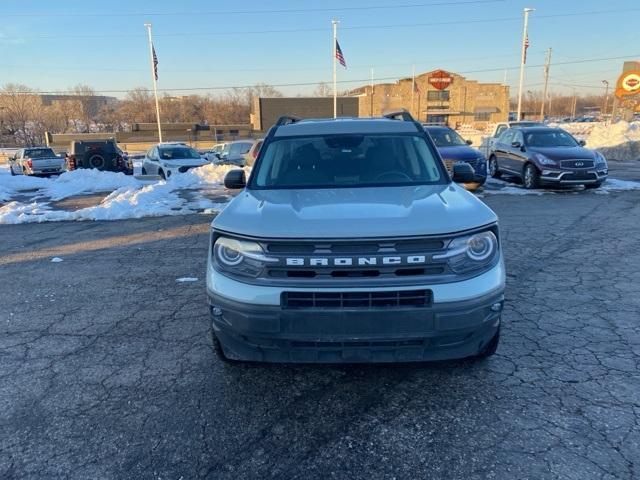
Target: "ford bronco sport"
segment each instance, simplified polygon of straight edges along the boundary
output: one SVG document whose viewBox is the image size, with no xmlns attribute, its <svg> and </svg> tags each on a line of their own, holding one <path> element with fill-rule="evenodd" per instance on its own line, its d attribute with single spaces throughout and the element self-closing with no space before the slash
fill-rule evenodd
<svg viewBox="0 0 640 480">
<path fill-rule="evenodd" d="M 505 272 L 496 215 L 480 200 L 455 183 L 473 181 L 474 171 L 467 163 L 453 164 L 451 179 L 436 148 L 422 126 L 403 110 L 382 118 L 350 118 L 311 120 L 283 117 L 269 130 L 248 181 L 243 170 L 230 170 L 225 179 L 226 188 L 243 189 L 213 221 L 207 271 L 207 288 L 216 349 L 223 359 L 274 362 L 405 362 L 488 356 L 497 351 L 504 298 Z"/>
</svg>

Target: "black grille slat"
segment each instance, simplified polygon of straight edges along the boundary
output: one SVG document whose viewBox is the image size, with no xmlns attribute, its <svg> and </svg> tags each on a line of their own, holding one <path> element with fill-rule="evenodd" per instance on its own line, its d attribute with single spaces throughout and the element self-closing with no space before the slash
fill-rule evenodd
<svg viewBox="0 0 640 480">
<path fill-rule="evenodd" d="M 410 290 L 404 291 L 360 292 L 283 292 L 281 302 L 283 307 L 288 308 L 388 308 L 408 306 L 429 306 L 431 299 L 431 294 L 429 290 Z"/>
</svg>

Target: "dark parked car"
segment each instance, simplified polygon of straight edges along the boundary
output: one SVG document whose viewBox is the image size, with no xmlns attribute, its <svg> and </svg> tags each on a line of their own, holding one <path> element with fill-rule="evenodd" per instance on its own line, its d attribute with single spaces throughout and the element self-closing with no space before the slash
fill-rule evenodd
<svg viewBox="0 0 640 480">
<path fill-rule="evenodd" d="M 466 141 L 454 130 L 445 126 L 439 126 L 425 125 L 424 128 L 432 138 L 443 160 L 448 171 L 452 171 L 453 164 L 460 162 L 468 163 L 474 170 L 475 178 L 473 183 L 465 184 L 466 187 L 474 189 L 486 183 L 487 169 L 486 159 L 482 153 L 475 149 L 470 147 L 472 141 Z"/>
<path fill-rule="evenodd" d="M 133 175 L 133 163 L 123 151 L 119 149 L 114 139 L 98 140 L 72 141 L 69 153 L 67 157 L 67 166 L 69 170 L 81 168 L 92 168 L 104 171 L 122 172 L 128 175 Z"/>
<path fill-rule="evenodd" d="M 607 179 L 608 169 L 606 160 L 602 154 L 594 150 L 584 148 L 585 142 L 576 140 L 572 135 L 560 128 L 537 127 L 507 129 L 496 141 L 489 158 L 489 174 L 497 178 L 504 172 L 521 178 L 525 187 L 530 189 L 545 185 L 569 185 L 582 184 L 587 188 L 597 188 Z"/>
<path fill-rule="evenodd" d="M 219 160 L 213 163 L 235 165 L 241 167 L 247 165 L 247 161 L 246 154 L 250 152 L 255 143 L 255 140 L 239 140 L 224 144 L 224 148 L 219 156 Z"/>
</svg>

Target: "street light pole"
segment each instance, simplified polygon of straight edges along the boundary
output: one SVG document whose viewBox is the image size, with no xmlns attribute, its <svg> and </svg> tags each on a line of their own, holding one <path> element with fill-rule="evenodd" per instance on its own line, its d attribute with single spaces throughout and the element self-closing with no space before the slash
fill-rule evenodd
<svg viewBox="0 0 640 480">
<path fill-rule="evenodd" d="M 609 83 L 606 79 L 601 82 L 605 85 L 605 94 L 603 110 L 603 119 L 604 117 L 606 122 L 606 116 L 608 108 L 608 97 Z"/>
<path fill-rule="evenodd" d="M 547 56 L 544 69 L 544 83 L 543 96 L 541 104 L 541 109 L 540 113 L 541 121 L 544 121 L 544 117 L 545 105 L 547 96 L 550 66 L 551 60 L 552 48 L 549 48 L 547 52 Z"/>
<path fill-rule="evenodd" d="M 521 120 L 522 108 L 522 93 L 524 82 L 524 69 L 526 61 L 527 37 L 528 33 L 528 22 L 529 14 L 535 10 L 531 8 L 524 8 L 524 24 L 522 41 L 521 48 L 521 60 L 520 71 L 519 86 L 518 95 L 517 118 L 518 121 Z"/>
</svg>

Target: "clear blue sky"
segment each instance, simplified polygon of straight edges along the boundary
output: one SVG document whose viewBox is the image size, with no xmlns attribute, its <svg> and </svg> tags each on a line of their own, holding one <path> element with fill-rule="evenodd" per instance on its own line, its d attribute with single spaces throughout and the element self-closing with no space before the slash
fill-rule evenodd
<svg viewBox="0 0 640 480">
<path fill-rule="evenodd" d="M 554 63 L 613 57 L 640 59 L 639 0 L 613 0 L 606 2 L 591 0 L 505 0 L 501 1 L 469 0 L 341 0 L 202 1 L 68 0 L 45 1 L 3 0 L 0 5 L 0 84 L 19 82 L 44 91 L 64 90 L 77 83 L 85 83 L 100 91 L 126 90 L 137 86 L 150 86 L 149 57 L 144 22 L 152 22 L 159 63 L 159 88 L 219 87 L 248 85 L 258 82 L 277 84 L 331 81 L 331 18 L 340 19 L 339 40 L 349 68 L 339 72 L 339 80 L 368 79 L 370 66 L 374 66 L 376 78 L 410 76 L 413 63 L 418 73 L 442 67 L 475 80 L 503 82 L 506 67 L 508 84 L 517 85 L 523 7 L 537 8 L 530 18 L 527 89 L 541 89 L 542 65 L 547 47 L 554 47 Z M 585 85 L 578 90 L 595 93 L 602 80 L 614 81 L 620 71 L 623 59 L 551 66 L 552 91 L 568 90 L 563 84 Z M 311 93 L 315 86 L 278 87 L 286 94 Z M 263 12 L 293 9 L 319 9 L 305 12 Z M 601 13 L 571 16 L 554 15 L 599 12 Z M 365 7 L 392 5 L 396 7 L 371 9 Z M 299 30 L 294 32 L 272 32 L 276 30 Z M 263 13 L 237 13 L 257 10 Z"/>
</svg>

